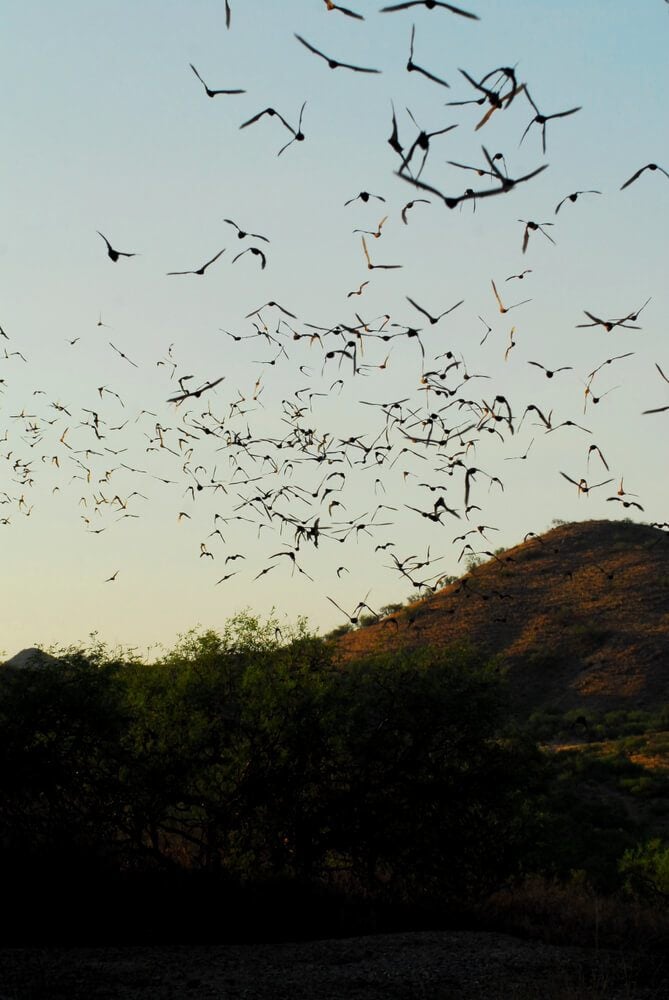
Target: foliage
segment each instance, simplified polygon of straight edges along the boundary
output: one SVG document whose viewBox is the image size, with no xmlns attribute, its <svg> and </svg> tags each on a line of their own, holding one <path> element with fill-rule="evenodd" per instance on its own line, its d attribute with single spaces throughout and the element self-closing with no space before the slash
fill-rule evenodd
<svg viewBox="0 0 669 1000">
<path fill-rule="evenodd" d="M 408 607 L 414 604 L 423 600 L 426 596 L 420 588 L 416 590 L 411 592 L 408 596 L 405 603 L 405 607 Z"/>
<path fill-rule="evenodd" d="M 354 874 L 369 887 L 379 883 L 410 896 L 417 891 L 449 894 L 482 892 L 517 869 L 534 827 L 527 801 L 540 769 L 539 757 L 522 739 L 503 734 L 504 706 L 500 681 L 491 667 L 479 665 L 470 650 L 450 650 L 446 657 L 428 650 L 408 656 L 382 656 L 351 667 L 346 673 L 338 731 L 342 776 L 346 776 L 338 811 L 339 833 L 350 846 Z"/>
<path fill-rule="evenodd" d="M 338 668 L 331 644 L 310 634 L 304 621 L 291 628 L 244 613 L 230 620 L 221 632 L 192 630 L 154 664 L 110 654 L 101 646 L 61 652 L 49 666 L 5 673 L 0 681 L 1 748 L 5 762 L 0 799 L 0 837 L 10 851 L 35 858 L 86 850 L 97 864 L 138 871 L 181 869 L 216 871 L 241 879 L 345 880 L 368 893 L 408 900 L 426 894 L 478 894 L 521 868 L 533 827 L 529 794 L 541 771 L 540 756 L 529 742 L 509 732 L 500 677 L 470 650 L 395 655 Z"/>
<path fill-rule="evenodd" d="M 0 841 L 9 850 L 31 851 L 57 855 L 60 850 L 96 853 L 102 843 L 106 851 L 113 852 L 116 829 L 122 812 L 117 776 L 122 756 L 122 735 L 128 719 L 119 682 L 119 665 L 112 660 L 105 661 L 102 648 L 85 651 L 66 650 L 59 663 L 46 662 L 38 668 L 3 672 L 0 705 L 0 758 L 4 762 L 0 775 Z"/>
<path fill-rule="evenodd" d="M 549 706 L 534 711 L 529 717 L 527 724 L 528 732 L 536 739 L 542 742 L 555 742 L 568 743 L 582 738 L 591 743 L 598 741 L 620 739 L 628 737 L 655 734 L 669 729 L 669 705 L 659 705 L 653 710 L 634 709 L 628 710 L 621 709 L 599 712 L 583 708 L 571 709 L 565 712 L 558 708 Z M 548 655 L 543 664 L 549 670 L 552 661 Z"/>
<path fill-rule="evenodd" d="M 660 901 L 666 906 L 669 902 L 669 844 L 656 838 L 625 851 L 618 867 L 624 879 L 625 887 L 632 895 L 655 902 Z"/>
<path fill-rule="evenodd" d="M 466 647 L 400 652 L 341 664 L 335 644 L 312 634 L 303 620 L 292 626 L 244 612 L 217 630 L 191 630 L 155 663 L 144 663 L 130 651 L 109 651 L 93 637 L 87 647 L 52 651 L 53 661 L 0 674 L 0 866 L 5 878 L 30 871 L 56 871 L 94 886 L 110 874 L 139 879 L 137 893 L 154 892 L 152 878 L 208 878 L 206 885 L 303 886 L 389 906 L 479 899 L 535 875 L 549 885 L 568 885 L 577 871 L 589 891 L 613 893 L 623 886 L 639 900 L 660 900 L 669 890 L 669 851 L 662 833 L 669 825 L 669 777 L 661 767 L 650 769 L 637 760 L 666 754 L 666 710 L 596 713 L 546 709 L 533 714 L 525 731 L 512 720 L 499 667 Z M 173 891 L 191 899 L 182 883 L 169 881 Z M 547 749 L 562 739 L 562 750 Z"/>
<path fill-rule="evenodd" d="M 382 618 L 393 614 L 397 612 L 402 610 L 404 606 L 402 602 L 394 602 L 382 606 L 379 610 L 379 614 Z"/>
<path fill-rule="evenodd" d="M 349 623 L 344 623 L 329 631 L 324 637 L 325 639 L 330 641 L 335 640 L 353 631 L 353 625 Z"/>
</svg>

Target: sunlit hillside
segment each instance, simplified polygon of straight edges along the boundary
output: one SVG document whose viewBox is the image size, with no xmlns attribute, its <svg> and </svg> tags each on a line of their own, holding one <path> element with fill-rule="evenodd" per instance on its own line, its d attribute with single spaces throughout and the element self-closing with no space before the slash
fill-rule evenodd
<svg viewBox="0 0 669 1000">
<path fill-rule="evenodd" d="M 562 525 L 495 555 L 437 593 L 373 624 L 351 631 L 340 639 L 341 654 L 347 659 L 381 650 L 429 645 L 446 645 L 464 640 L 500 657 L 500 666 L 508 670 L 514 699 L 524 707 L 555 706 L 564 711 L 579 706 L 601 709 L 646 707 L 669 700 L 669 537 L 659 528 L 632 523 L 599 520 Z"/>
</svg>

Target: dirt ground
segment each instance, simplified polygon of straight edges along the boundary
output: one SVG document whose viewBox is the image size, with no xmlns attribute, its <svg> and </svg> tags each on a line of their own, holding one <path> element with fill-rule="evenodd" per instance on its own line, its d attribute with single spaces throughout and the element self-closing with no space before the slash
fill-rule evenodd
<svg viewBox="0 0 669 1000">
<path fill-rule="evenodd" d="M 497 933 L 448 931 L 402 933 L 296 943 L 246 945 L 67 948 L 7 948 L 0 951 L 0 1000 L 160 1000 L 210 1000 L 457 1000 L 661 1000 L 669 996 L 669 974 L 659 959 L 640 960 L 618 954 L 542 944 Z"/>
</svg>

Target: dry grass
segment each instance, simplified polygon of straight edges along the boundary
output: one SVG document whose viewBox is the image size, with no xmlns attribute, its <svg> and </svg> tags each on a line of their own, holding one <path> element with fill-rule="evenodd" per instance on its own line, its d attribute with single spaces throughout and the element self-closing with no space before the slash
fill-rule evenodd
<svg viewBox="0 0 669 1000">
<path fill-rule="evenodd" d="M 576 946 L 591 949 L 591 958 L 584 964 L 564 964 L 542 985 L 541 1000 L 635 1000 L 667 997 L 669 967 L 666 959 L 669 939 L 669 912 L 652 908 L 622 896 L 603 897 L 596 894 L 588 884 L 576 874 L 570 883 L 566 884 L 537 876 L 530 877 L 521 885 L 498 892 L 483 904 L 477 914 L 477 919 L 495 930 L 563 947 Z M 538 996 L 533 987 L 520 985 L 512 1000 L 534 1000 Z"/>
<path fill-rule="evenodd" d="M 651 771 L 669 772 L 669 756 L 656 754 L 651 755 L 646 752 L 643 751 L 629 754 L 629 758 L 631 762 Z"/>
<path fill-rule="evenodd" d="M 539 876 L 532 876 L 518 886 L 501 890 L 489 898 L 480 909 L 479 918 L 497 930 L 557 945 L 575 945 L 598 949 L 665 954 L 669 940 L 669 910 L 652 907 L 622 895 L 600 896 L 577 872 L 569 884 Z"/>
<path fill-rule="evenodd" d="M 344 635 L 338 642 L 342 658 L 348 660 L 377 652 L 430 645 L 441 647 L 466 640 L 488 654 L 499 654 L 503 665 L 507 667 L 513 693 L 519 705 L 526 708 L 549 704 L 566 710 L 577 707 L 599 710 L 652 706 L 669 699 L 669 536 L 659 529 L 629 522 L 588 521 L 561 526 L 506 551 L 498 560 L 492 559 L 437 593 L 374 625 Z"/>
<path fill-rule="evenodd" d="M 665 774 L 669 772 L 669 733 L 664 732 L 643 734 L 633 737 L 627 737 L 595 741 L 585 739 L 566 743 L 553 743 L 542 746 L 544 750 L 556 753 L 574 752 L 586 753 L 590 756 L 606 759 L 623 756 L 632 763 L 652 773 Z"/>
</svg>

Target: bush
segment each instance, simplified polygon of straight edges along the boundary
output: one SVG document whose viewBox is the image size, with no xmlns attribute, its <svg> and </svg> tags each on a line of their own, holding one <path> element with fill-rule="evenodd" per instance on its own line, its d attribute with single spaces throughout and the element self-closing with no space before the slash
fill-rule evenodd
<svg viewBox="0 0 669 1000">
<path fill-rule="evenodd" d="M 323 637 L 327 640 L 335 640 L 353 631 L 353 626 L 347 622 L 334 628 Z"/>
<path fill-rule="evenodd" d="M 619 870 L 624 879 L 625 888 L 632 895 L 638 898 L 669 904 L 669 845 L 656 838 L 625 852 L 619 864 Z"/>
<path fill-rule="evenodd" d="M 383 606 L 379 609 L 379 614 L 382 618 L 396 613 L 402 610 L 404 606 L 404 604 L 400 602 L 390 603 Z"/>
</svg>

